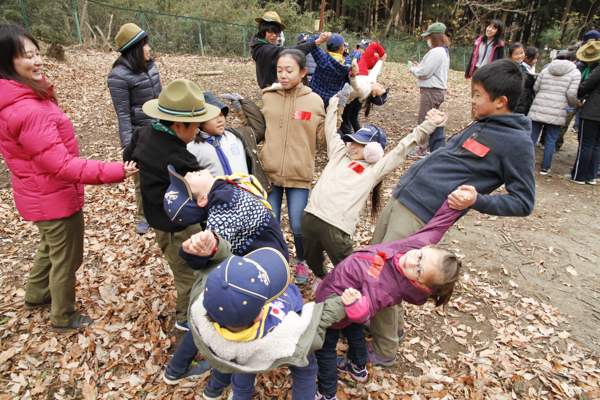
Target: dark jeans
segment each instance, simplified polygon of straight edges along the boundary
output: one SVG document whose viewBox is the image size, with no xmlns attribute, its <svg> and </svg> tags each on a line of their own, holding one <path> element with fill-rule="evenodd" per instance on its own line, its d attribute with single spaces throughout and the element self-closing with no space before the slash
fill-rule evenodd
<svg viewBox="0 0 600 400">
<path fill-rule="evenodd" d="M 304 251 L 302 241 L 301 228 L 302 216 L 308 201 L 309 193 L 309 189 L 282 187 L 272 184 L 272 191 L 267 198 L 278 221 L 281 221 L 281 212 L 283 197 L 283 193 L 285 192 L 287 200 L 289 223 L 293 234 L 296 251 L 296 257 L 298 261 L 304 261 Z"/>
<path fill-rule="evenodd" d="M 541 164 L 541 169 L 550 169 L 553 155 L 558 137 L 560 132 L 560 125 L 547 124 L 536 121 L 532 121 L 532 134 L 531 136 L 534 147 L 537 142 L 541 131 L 544 126 L 546 131 L 544 146 L 544 153 L 543 160 Z"/>
<path fill-rule="evenodd" d="M 578 135 L 579 145 L 577 155 L 574 166 L 570 174 L 574 180 L 581 181 L 596 179 L 598 174 L 598 169 L 600 158 L 600 121 L 596 121 L 587 119 L 580 119 L 580 123 Z"/>
<path fill-rule="evenodd" d="M 169 365 L 173 370 L 179 373 L 187 371 L 197 354 L 198 350 L 194 342 L 193 336 L 191 331 L 188 331 L 177 349 L 170 362 Z"/>
<path fill-rule="evenodd" d="M 346 357 L 359 367 L 364 367 L 367 362 L 367 349 L 365 336 L 361 324 L 353 323 L 340 330 L 338 329 L 327 328 L 322 349 L 316 351 L 318 367 L 318 389 L 320 394 L 327 396 L 334 396 L 337 391 L 338 372 L 337 369 L 337 353 L 336 349 L 341 331 L 348 343 L 348 348 L 346 352 Z"/>
<path fill-rule="evenodd" d="M 347 134 L 352 134 L 354 130 L 354 132 L 358 131 L 361 127 L 358 117 L 362 106 L 358 98 L 357 98 L 345 106 L 344 111 L 342 115 L 342 123 L 340 129 L 342 135 Z"/>
</svg>

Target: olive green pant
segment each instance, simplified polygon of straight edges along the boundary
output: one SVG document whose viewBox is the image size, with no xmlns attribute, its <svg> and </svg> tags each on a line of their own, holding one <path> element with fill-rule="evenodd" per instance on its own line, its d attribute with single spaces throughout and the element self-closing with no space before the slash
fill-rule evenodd
<svg viewBox="0 0 600 400">
<path fill-rule="evenodd" d="M 382 211 L 375 229 L 371 243 L 372 245 L 404 239 L 423 228 L 426 224 L 411 211 L 396 199 L 392 196 Z M 395 357 L 398 346 L 398 328 L 404 329 L 404 309 L 402 303 L 398 305 L 381 310 L 370 320 L 370 328 L 373 338 L 372 347 L 374 352 L 380 356 L 390 358 Z"/>
<path fill-rule="evenodd" d="M 310 213 L 304 212 L 301 223 L 302 241 L 305 259 L 309 267 L 317 277 L 323 278 L 328 272 L 325 263 L 324 250 L 326 252 L 334 266 L 338 264 L 351 254 L 354 250 L 354 242 L 350 235 L 317 217 Z"/>
<path fill-rule="evenodd" d="M 141 190 L 139 174 L 138 172 L 137 174 L 133 175 L 133 177 L 135 188 L 135 195 L 137 211 L 137 214 L 139 221 L 143 221 L 145 222 L 147 221 L 144 214 L 143 207 Z"/>
<path fill-rule="evenodd" d="M 76 272 L 83 262 L 84 223 L 83 210 L 79 211 L 69 217 L 54 220 L 34 222 L 40 233 L 40 244 L 31 270 L 27 279 L 24 300 L 31 303 L 42 303 L 52 298 L 51 313 L 51 323 L 58 326 L 68 326 L 77 320 L 80 315 L 76 302 Z"/>
<path fill-rule="evenodd" d="M 174 275 L 174 283 L 177 294 L 176 309 L 176 318 L 177 322 L 182 323 L 187 321 L 187 312 L 190 299 L 190 295 L 191 289 L 196 279 L 196 271 L 188 266 L 184 260 L 179 256 L 178 252 L 184 241 L 188 239 L 194 234 L 202 230 L 200 224 L 195 224 L 187 227 L 183 230 L 178 232 L 165 232 L 154 228 L 157 242 Z"/>
</svg>

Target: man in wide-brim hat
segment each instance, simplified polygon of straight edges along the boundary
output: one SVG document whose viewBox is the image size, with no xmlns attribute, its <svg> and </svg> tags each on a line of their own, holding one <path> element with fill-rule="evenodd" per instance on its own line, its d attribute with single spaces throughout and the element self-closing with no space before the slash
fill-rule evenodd
<svg viewBox="0 0 600 400">
<path fill-rule="evenodd" d="M 170 183 L 167 165 L 173 165 L 177 173 L 183 176 L 188 172 L 197 171 L 201 169 L 196 158 L 187 149 L 187 144 L 192 141 L 198 132 L 200 123 L 213 119 L 222 112 L 219 108 L 206 103 L 203 93 L 198 86 L 189 80 L 176 79 L 163 89 L 158 98 L 144 103 L 143 112 L 159 121 L 133 132 L 130 144 L 124 149 L 123 160 L 135 160 L 139 169 L 143 207 L 149 224 L 154 229 L 157 242 L 173 273 L 177 294 L 176 323 L 175 327 L 181 330 L 189 330 L 187 322 L 187 312 L 191 287 L 195 281 L 193 271 L 178 254 L 179 249 L 184 241 L 202 230 L 199 224 L 187 226 L 175 223 L 168 217 L 163 208 L 163 201 Z"/>
</svg>

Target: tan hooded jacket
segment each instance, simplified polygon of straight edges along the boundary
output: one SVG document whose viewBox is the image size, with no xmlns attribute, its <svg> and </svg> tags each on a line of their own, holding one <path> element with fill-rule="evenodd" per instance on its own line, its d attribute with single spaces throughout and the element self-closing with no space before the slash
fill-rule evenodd
<svg viewBox="0 0 600 400">
<path fill-rule="evenodd" d="M 263 170 L 272 184 L 282 187 L 309 189 L 313 178 L 315 163 L 316 142 L 325 148 L 326 144 L 324 129 L 325 115 L 323 100 L 309 88 L 301 84 L 290 90 L 284 90 L 280 84 L 275 84 L 263 90 L 263 104 L 262 111 L 265 118 L 266 126 L 264 142 L 260 155 Z"/>
</svg>

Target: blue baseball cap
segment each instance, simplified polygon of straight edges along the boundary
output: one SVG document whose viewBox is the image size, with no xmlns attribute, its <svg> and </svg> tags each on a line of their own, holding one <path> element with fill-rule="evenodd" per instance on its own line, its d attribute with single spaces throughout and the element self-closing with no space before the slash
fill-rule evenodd
<svg viewBox="0 0 600 400">
<path fill-rule="evenodd" d="M 214 106 L 220 109 L 224 116 L 225 117 L 228 115 L 229 111 L 229 107 L 217 99 L 217 98 L 212 92 L 208 91 L 207 91 L 202 94 L 204 94 L 205 102 Z"/>
<path fill-rule="evenodd" d="M 331 43 L 332 45 L 336 47 L 344 45 L 345 41 L 342 35 L 335 33 L 330 36 L 330 37 L 327 41 L 327 43 Z"/>
<path fill-rule="evenodd" d="M 177 173 L 175 169 L 172 165 L 168 165 L 168 169 L 170 180 L 170 184 L 164 196 L 163 203 L 163 207 L 170 220 L 175 223 L 186 226 L 195 224 L 204 220 L 206 216 L 205 212 L 196 202 L 193 197 L 191 188 L 185 178 Z"/>
<path fill-rule="evenodd" d="M 366 145 L 370 143 L 379 143 L 384 150 L 386 146 L 386 135 L 379 127 L 371 125 L 360 128 L 356 133 L 351 134 L 347 134 L 343 136 L 343 141 L 348 142 L 353 141 L 360 144 Z"/>
<path fill-rule="evenodd" d="M 289 265 L 285 257 L 278 251 L 272 248 L 261 248 L 242 257 L 238 256 L 232 256 L 224 261 L 210 273 L 206 279 L 204 293 L 203 304 L 210 317 L 221 326 L 238 327 L 246 325 L 253 321 L 260 313 L 264 306 L 283 294 L 290 284 L 290 272 Z"/>
<path fill-rule="evenodd" d="M 384 93 L 380 96 L 374 97 L 372 101 L 373 104 L 380 106 L 386 103 L 387 99 L 387 96 L 391 89 L 392 88 L 387 88 Z"/>
</svg>

